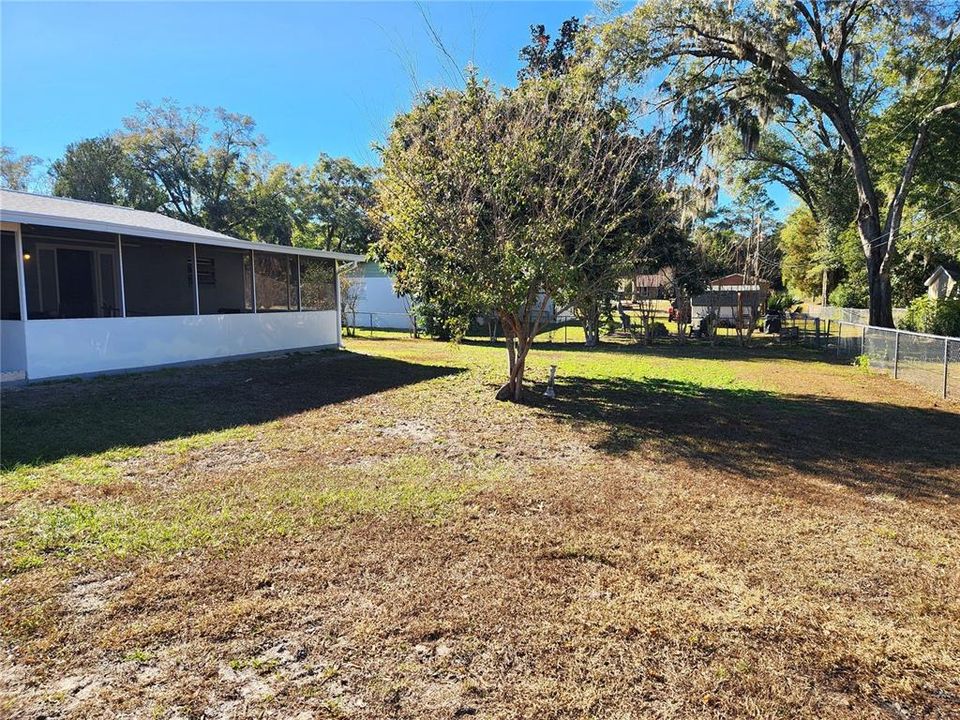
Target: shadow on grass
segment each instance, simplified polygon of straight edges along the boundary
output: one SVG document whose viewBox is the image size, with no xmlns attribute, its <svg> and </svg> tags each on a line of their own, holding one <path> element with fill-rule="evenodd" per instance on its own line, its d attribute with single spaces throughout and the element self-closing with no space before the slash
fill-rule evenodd
<svg viewBox="0 0 960 720">
<path fill-rule="evenodd" d="M 631 342 L 605 342 L 596 347 L 588 348 L 582 343 L 549 342 L 538 340 L 533 346 L 533 351 L 569 352 L 602 354 L 606 353 L 629 354 L 664 358 L 749 361 L 767 361 L 773 359 L 785 359 L 805 361 L 833 362 L 837 360 L 835 353 L 797 345 L 779 343 L 775 340 L 756 342 L 747 347 L 742 347 L 732 340 L 710 345 L 707 341 L 691 340 L 681 345 L 674 342 L 661 342 L 648 346 Z M 504 348 L 504 341 L 493 342 L 487 339 L 468 338 L 463 340 L 463 344 L 486 347 Z"/>
<path fill-rule="evenodd" d="M 337 351 L 218 364 L 38 385 L 2 394 L 2 437 L 0 441 L 0 462 L 5 469 L 21 464 L 40 464 L 75 455 L 86 455 L 120 447 L 139 446 L 170 439 L 268 421 L 328 405 L 456 373 L 462 370 Z"/>
<path fill-rule="evenodd" d="M 611 454 L 627 453 L 653 441 L 667 453 L 754 480 L 780 480 L 787 470 L 880 493 L 960 499 L 960 414 L 942 411 L 803 395 L 784 395 L 755 390 L 709 388 L 693 383 L 654 378 L 639 380 L 572 377 L 557 383 L 557 400 L 531 399 L 532 403 L 572 423 L 590 423 L 602 428 L 598 449 Z"/>
</svg>

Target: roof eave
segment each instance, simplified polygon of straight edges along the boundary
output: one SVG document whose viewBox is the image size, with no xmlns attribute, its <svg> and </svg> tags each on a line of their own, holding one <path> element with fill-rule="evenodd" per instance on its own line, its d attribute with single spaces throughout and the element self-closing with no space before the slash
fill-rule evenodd
<svg viewBox="0 0 960 720">
<path fill-rule="evenodd" d="M 363 262 L 367 259 L 362 255 L 246 241 L 219 234 L 209 235 L 176 231 L 158 230 L 135 225 L 81 219 L 23 211 L 13 211 L 0 208 L 0 220 L 8 222 L 45 225 L 97 232 L 124 234 L 155 239 L 169 240 L 243 249 L 261 250 L 306 256 L 319 257 L 347 262 Z"/>
</svg>

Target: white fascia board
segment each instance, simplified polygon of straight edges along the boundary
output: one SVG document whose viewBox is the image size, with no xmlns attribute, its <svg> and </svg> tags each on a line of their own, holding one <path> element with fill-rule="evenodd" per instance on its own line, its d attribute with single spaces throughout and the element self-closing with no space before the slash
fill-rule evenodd
<svg viewBox="0 0 960 720">
<path fill-rule="evenodd" d="M 79 219 L 20 211 L 12 211 L 0 209 L 0 221 L 26 224 L 33 224 L 114 234 L 121 234 L 149 238 L 265 252 L 272 252 L 337 260 L 345 262 L 363 262 L 367 259 L 361 255 L 246 241 L 219 234 L 211 235 L 144 228 L 140 226 Z"/>
</svg>

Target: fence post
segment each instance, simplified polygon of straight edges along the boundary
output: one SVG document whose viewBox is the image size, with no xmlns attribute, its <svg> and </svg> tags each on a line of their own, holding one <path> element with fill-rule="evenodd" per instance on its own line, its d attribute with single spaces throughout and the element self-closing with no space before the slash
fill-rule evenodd
<svg viewBox="0 0 960 720">
<path fill-rule="evenodd" d="M 815 345 L 818 349 L 821 345 L 821 337 L 820 318 L 818 317 L 814 319 L 815 331 Z"/>
<path fill-rule="evenodd" d="M 948 371 L 949 349 L 949 338 L 944 338 L 943 375 L 942 396 L 945 400 L 947 398 L 948 382 Z"/>
<path fill-rule="evenodd" d="M 842 336 L 842 321 L 838 321 L 838 330 L 837 345 L 836 343 L 837 349 L 837 357 L 839 358 L 841 354 Z"/>
<path fill-rule="evenodd" d="M 374 331 L 373 312 L 369 313 L 370 319 L 370 336 L 373 337 L 374 335 Z"/>
<path fill-rule="evenodd" d="M 861 338 L 860 355 L 865 355 L 865 339 L 867 327 L 866 325 L 861 325 Z"/>
<path fill-rule="evenodd" d="M 900 333 L 899 331 L 895 331 L 895 337 L 894 360 L 894 374 L 893 372 L 894 379 L 898 379 L 899 369 L 899 355 Z"/>
</svg>

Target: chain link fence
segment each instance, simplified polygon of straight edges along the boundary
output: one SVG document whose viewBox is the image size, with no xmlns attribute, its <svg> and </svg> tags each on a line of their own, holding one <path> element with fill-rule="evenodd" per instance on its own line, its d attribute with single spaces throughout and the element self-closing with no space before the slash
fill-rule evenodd
<svg viewBox="0 0 960 720">
<path fill-rule="evenodd" d="M 807 313 L 812 317 L 835 322 L 855 323 L 869 326 L 869 310 L 866 309 L 824 305 L 808 305 Z M 895 324 L 899 324 L 907 312 L 907 308 L 893 308 L 893 316 Z"/>
<path fill-rule="evenodd" d="M 866 311 L 847 308 L 834 308 L 815 306 L 811 310 L 819 316 L 805 315 L 787 317 L 784 324 L 785 328 L 794 329 L 793 336 L 802 344 L 833 352 L 839 357 L 858 358 L 872 370 L 884 372 L 898 379 L 912 383 L 945 398 L 960 398 L 960 338 L 939 336 L 872 326 L 860 321 Z"/>
<path fill-rule="evenodd" d="M 371 333 L 375 330 L 402 330 L 414 333 L 416 329 L 416 318 L 411 314 L 399 312 L 368 312 L 347 310 L 342 315 L 344 326 L 355 332 L 366 332 Z"/>
</svg>

